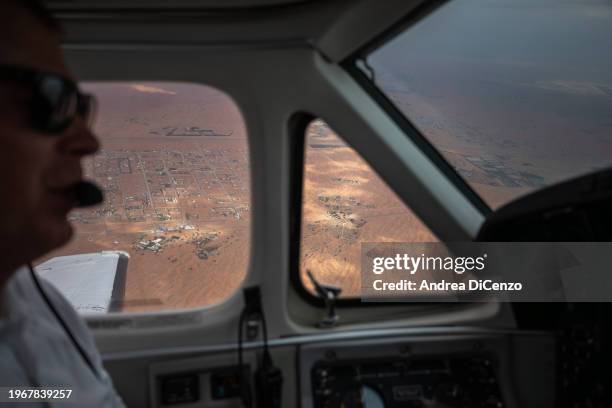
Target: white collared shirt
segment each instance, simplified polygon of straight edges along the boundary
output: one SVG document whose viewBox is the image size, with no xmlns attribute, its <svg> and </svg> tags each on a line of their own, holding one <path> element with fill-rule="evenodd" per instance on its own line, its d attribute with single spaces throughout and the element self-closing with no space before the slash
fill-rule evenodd
<svg viewBox="0 0 612 408">
<path fill-rule="evenodd" d="M 38 291 L 27 267 L 21 267 L 10 279 L 5 286 L 2 298 L 2 316 L 0 320 L 0 387 L 42 387 L 72 389 L 74 406 L 101 407 L 124 407 L 123 403 L 115 391 L 110 378 L 104 369 L 92 336 L 85 324 L 65 298 L 50 284 L 40 277 L 44 291 L 93 365 L 94 371 L 83 358 L 60 323 Z M 40 404 L 40 406 L 67 406 L 66 402 L 58 401 Z"/>
</svg>

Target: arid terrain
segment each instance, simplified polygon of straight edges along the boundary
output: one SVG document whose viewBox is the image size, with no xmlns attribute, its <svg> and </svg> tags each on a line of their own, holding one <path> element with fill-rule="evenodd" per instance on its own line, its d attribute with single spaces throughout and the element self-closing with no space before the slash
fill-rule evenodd
<svg viewBox="0 0 612 408">
<path fill-rule="evenodd" d="M 98 96 L 101 108 L 96 127 L 103 149 L 86 163 L 86 175 L 103 187 L 107 201 L 100 207 L 70 213 L 77 234 L 70 244 L 39 261 L 53 256 L 107 250 L 122 250 L 130 254 L 124 299 L 117 300 L 124 311 L 188 308 L 218 303 L 239 288 L 248 267 L 250 243 L 250 184 L 246 129 L 236 105 L 223 93 L 203 86 L 177 83 L 149 84 L 91 83 L 85 88 Z M 494 67 L 484 68 L 477 80 L 467 74 L 472 68 L 464 61 L 456 61 L 454 75 L 423 64 L 415 57 L 401 72 L 421 72 L 418 81 L 409 75 L 387 72 L 379 67 L 377 84 L 420 130 L 482 198 L 494 209 L 524 194 L 571 177 L 601 168 L 612 162 L 612 145 L 609 140 L 612 87 L 564 81 L 521 81 L 517 78 L 487 79 L 495 76 Z M 307 130 L 300 272 L 305 287 L 313 290 L 305 272 L 310 269 L 319 281 L 343 288 L 342 297 L 360 296 L 360 254 L 362 242 L 430 242 L 438 240 L 351 148 L 322 121 L 314 121 Z"/>
<path fill-rule="evenodd" d="M 85 89 L 97 95 L 101 108 L 95 129 L 102 142 L 102 150 L 86 163 L 86 174 L 105 190 L 105 203 L 97 208 L 75 210 L 69 216 L 75 227 L 75 237 L 67 246 L 38 261 L 40 262 L 55 256 L 107 250 L 121 250 L 130 254 L 124 299 L 117 299 L 123 311 L 139 311 L 196 307 L 216 303 L 230 295 L 239 287 L 245 275 L 249 258 L 250 210 L 250 189 L 246 131 L 239 112 L 231 100 L 218 91 L 194 85 L 168 83 L 164 84 L 89 84 Z M 345 296 L 359 296 L 360 243 L 364 241 L 431 241 L 435 239 L 363 160 L 321 121 L 316 121 L 308 128 L 307 143 L 301 273 L 310 268 L 322 282 L 342 286 Z M 312 284 L 304 280 L 309 290 Z"/>
<path fill-rule="evenodd" d="M 121 250 L 130 254 L 124 299 L 120 300 L 123 311 L 137 311 L 196 307 L 215 303 L 225 298 L 240 286 L 246 271 L 249 256 L 250 192 L 246 130 L 238 109 L 228 97 L 218 91 L 201 86 L 171 83 L 158 85 L 126 84 L 89 84 L 85 89 L 97 95 L 101 106 L 96 129 L 102 143 L 102 150 L 86 164 L 86 175 L 97 182 L 105 191 L 105 204 L 96 208 L 75 210 L 69 215 L 77 233 L 70 244 L 45 258 L 61 255 L 108 250 Z"/>
<path fill-rule="evenodd" d="M 441 153 L 491 208 L 495 209 L 527 193 L 555 183 L 610 166 L 612 162 L 612 145 L 610 138 L 612 127 L 612 83 L 589 81 L 574 79 L 581 70 L 561 67 L 548 71 L 533 64 L 520 64 L 509 61 L 491 61 L 405 53 L 400 61 L 391 49 L 388 54 L 382 52 L 374 57 L 373 63 L 377 70 L 377 84 L 397 107 Z"/>
<path fill-rule="evenodd" d="M 431 242 L 438 241 L 422 222 L 397 197 L 384 182 L 354 150 L 348 146 L 323 122 L 315 121 L 309 127 L 307 137 L 307 148 L 305 162 L 305 176 L 301 250 L 301 262 L 302 282 L 312 291 L 312 284 L 305 275 L 305 270 L 310 270 L 318 281 L 343 288 L 342 296 L 353 297 L 360 295 L 361 281 L 361 242 Z"/>
</svg>

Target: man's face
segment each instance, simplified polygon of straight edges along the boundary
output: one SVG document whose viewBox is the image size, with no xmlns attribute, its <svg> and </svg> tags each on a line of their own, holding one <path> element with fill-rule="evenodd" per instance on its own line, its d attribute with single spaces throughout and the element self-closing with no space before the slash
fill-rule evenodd
<svg viewBox="0 0 612 408">
<path fill-rule="evenodd" d="M 99 146 L 96 138 L 88 129 L 82 119 L 78 118 L 65 130 L 60 133 L 46 133 L 36 130 L 32 125 L 29 108 L 32 94 L 24 85 L 0 79 L 0 247 L 3 253 L 9 252 L 20 264 L 28 262 L 66 243 L 72 235 L 72 228 L 66 217 L 75 204 L 70 187 L 82 179 L 81 158 L 97 151 Z M 71 78 L 71 74 L 65 66 L 59 44 L 59 35 L 18 7 L 0 4 L 0 65 L 22 66 Z"/>
</svg>

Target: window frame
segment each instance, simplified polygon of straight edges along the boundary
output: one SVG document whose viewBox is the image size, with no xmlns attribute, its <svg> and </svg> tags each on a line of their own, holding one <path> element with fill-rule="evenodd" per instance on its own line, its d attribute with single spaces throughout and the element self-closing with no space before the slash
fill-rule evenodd
<svg viewBox="0 0 612 408">
<path fill-rule="evenodd" d="M 366 60 L 366 56 L 399 34 L 408 30 L 413 25 L 445 4 L 449 0 L 434 0 L 421 4 L 413 11 L 343 60 L 338 64 L 390 117 L 410 140 L 415 144 L 484 217 L 493 212 L 489 206 L 461 176 L 442 155 L 412 123 L 367 76 L 359 67 L 357 63 Z M 324 300 L 308 291 L 303 284 L 301 278 L 300 259 L 304 173 L 304 165 L 306 149 L 306 129 L 314 119 L 326 119 L 310 113 L 298 112 L 289 120 L 288 129 L 290 144 L 290 179 L 291 181 L 289 223 L 290 228 L 289 267 L 290 282 L 299 297 L 308 304 L 321 308 L 325 306 Z M 339 298 L 336 302 L 336 306 L 344 308 L 355 307 L 369 307 L 373 304 L 363 303 L 359 297 Z M 375 303 L 376 306 L 420 305 L 422 303 L 388 302 Z M 448 304 L 444 302 L 426 302 L 425 305 L 435 305 Z M 326 121 L 332 129 L 332 124 Z M 409 210 L 409 205 L 404 203 Z"/>
<path fill-rule="evenodd" d="M 231 92 L 225 88 L 218 85 L 200 80 L 167 79 L 152 79 L 140 80 L 124 77 L 117 79 L 104 80 L 84 78 L 80 83 L 82 87 L 97 86 L 128 86 L 138 84 L 163 88 L 167 85 L 187 86 L 198 89 L 198 91 L 218 93 L 225 99 L 238 114 L 245 133 L 244 146 L 246 150 L 246 167 L 248 171 L 248 179 L 245 183 L 247 190 L 246 198 L 249 209 L 249 220 L 246 249 L 247 260 L 245 269 L 239 283 L 235 289 L 226 296 L 219 300 L 211 303 L 200 304 L 196 306 L 165 307 L 142 310 L 122 310 L 122 307 L 112 306 L 104 313 L 88 312 L 77 311 L 79 316 L 86 321 L 91 328 L 103 328 L 114 327 L 111 322 L 129 322 L 131 326 L 133 317 L 142 321 L 153 320 L 159 316 L 173 316 L 178 324 L 193 321 L 200 313 L 221 308 L 226 304 L 232 302 L 234 298 L 240 298 L 252 268 L 253 246 L 253 185 L 251 143 L 249 129 L 244 111 Z M 130 259 L 134 259 L 138 252 L 133 252 L 131 244 L 127 249 L 120 249 L 116 251 L 129 253 L 128 264 L 123 279 L 125 282 L 128 271 Z M 45 262 L 61 256 L 81 255 L 81 253 L 56 253 L 53 257 L 47 258 Z M 103 144 L 99 150 L 90 156 L 93 169 L 95 157 L 106 150 Z M 96 131 L 94 123 L 94 132 L 99 140 L 104 144 L 104 138 Z M 57 288 L 68 301 L 69 297 L 62 290 Z M 64 251 L 67 246 L 62 246 L 54 251 Z M 131 299 L 125 299 L 126 286 L 123 288 L 123 301 Z M 162 152 L 172 151 L 163 147 Z M 91 252 L 96 255 L 102 252 Z M 111 298 L 111 306 L 115 299 Z M 91 177 L 92 181 L 96 182 L 95 178 Z M 76 240 L 76 233 L 72 239 Z M 95 96 L 96 92 L 90 92 Z M 124 282 L 124 286 L 128 283 Z"/>
<path fill-rule="evenodd" d="M 291 182 L 289 188 L 289 236 L 290 240 L 289 251 L 289 281 L 299 298 L 309 305 L 321 308 L 325 307 L 325 301 L 307 290 L 302 281 L 300 264 L 301 260 L 302 226 L 302 217 L 304 182 L 305 175 L 304 166 L 306 151 L 306 132 L 311 123 L 316 120 L 322 120 L 333 129 L 332 125 L 322 117 L 304 112 L 298 112 L 291 117 L 288 124 L 290 163 L 290 171 L 289 178 Z M 343 308 L 357 308 L 377 306 L 390 307 L 396 307 L 400 305 L 408 307 L 449 305 L 449 302 L 387 302 L 365 303 L 358 297 L 348 297 L 346 298 L 337 298 L 335 306 Z M 410 206 L 402 201 L 410 211 Z M 354 149 L 345 139 L 342 140 Z M 359 154 L 356 148 L 355 152 Z"/>
<path fill-rule="evenodd" d="M 391 118 L 411 141 L 416 144 L 419 148 L 440 170 L 455 187 L 485 216 L 493 212 L 492 208 L 483 200 L 469 184 L 452 166 L 414 124 L 395 105 L 374 82 L 358 67 L 358 61 L 367 61 L 367 56 L 400 34 L 408 30 L 416 23 L 426 18 L 440 7 L 446 4 L 450 0 L 435 0 L 420 4 L 417 8 L 395 24 L 344 59 L 339 64 L 362 88 Z"/>
<path fill-rule="evenodd" d="M 368 56 L 401 34 L 409 30 L 415 24 L 426 18 L 451 1 L 452 0 L 431 0 L 422 2 L 414 9 L 385 30 L 338 63 L 391 118 L 400 128 L 438 168 L 447 178 L 482 214 L 485 218 L 490 214 L 507 205 L 530 194 L 537 192 L 544 188 L 585 175 L 590 173 L 579 173 L 567 178 L 558 180 L 520 195 L 511 198 L 495 208 L 491 207 L 485 200 L 469 183 L 444 157 L 435 146 L 411 121 L 409 117 L 398 108 L 385 93 L 382 89 L 377 86 L 358 65 L 358 61 L 365 62 Z"/>
<path fill-rule="evenodd" d="M 289 254 L 289 280 L 300 299 L 312 306 L 320 308 L 326 307 L 324 299 L 313 294 L 306 289 L 302 282 L 300 264 L 301 260 L 302 226 L 302 217 L 304 182 L 305 175 L 304 168 L 306 149 L 306 132 L 311 123 L 319 118 L 332 127 L 324 118 L 305 112 L 298 112 L 291 118 L 288 125 L 290 160 L 290 188 L 289 235 L 290 239 Z M 357 297 L 337 298 L 336 306 L 345 308 L 364 307 L 369 306 Z M 376 306 L 397 306 L 397 303 L 387 302 L 375 303 Z"/>
</svg>

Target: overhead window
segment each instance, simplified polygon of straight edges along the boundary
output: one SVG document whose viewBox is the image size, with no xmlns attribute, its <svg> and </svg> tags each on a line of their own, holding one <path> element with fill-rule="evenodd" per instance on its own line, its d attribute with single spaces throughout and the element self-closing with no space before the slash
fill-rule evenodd
<svg viewBox="0 0 612 408">
<path fill-rule="evenodd" d="M 359 297 L 361 288 L 361 242 L 434 242 L 438 239 L 395 194 L 366 162 L 322 120 L 315 120 L 307 127 L 305 141 L 304 178 L 300 257 L 300 274 L 302 284 L 313 294 L 313 286 L 306 272 L 311 271 L 316 280 L 323 284 L 333 285 L 342 289 L 341 298 Z"/>
<path fill-rule="evenodd" d="M 612 165 L 612 54 L 609 50 L 612 36 L 612 3 L 604 1 L 501 0 L 483 1 L 455 0 L 447 3 L 367 56 L 368 73 L 379 88 L 491 207 L 496 208 L 515 198 L 548 185 Z"/>
<path fill-rule="evenodd" d="M 250 244 L 250 182 L 246 128 L 239 109 L 227 95 L 213 88 L 197 84 L 165 83 L 89 83 L 82 86 L 85 90 L 96 95 L 99 101 L 99 112 L 95 128 L 102 145 L 101 150 L 85 163 L 86 176 L 101 186 L 105 194 L 104 204 L 95 208 L 74 210 L 69 216 L 75 229 L 74 238 L 68 245 L 38 261 L 38 271 L 59 288 L 79 311 L 86 312 L 132 312 L 195 308 L 221 302 L 239 288 L 246 274 Z"/>
</svg>

